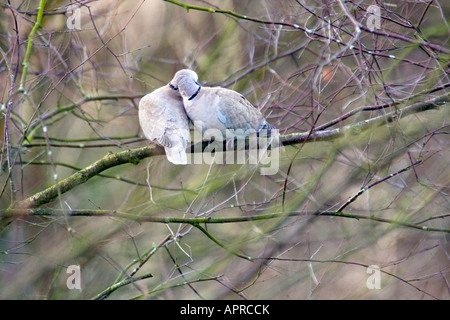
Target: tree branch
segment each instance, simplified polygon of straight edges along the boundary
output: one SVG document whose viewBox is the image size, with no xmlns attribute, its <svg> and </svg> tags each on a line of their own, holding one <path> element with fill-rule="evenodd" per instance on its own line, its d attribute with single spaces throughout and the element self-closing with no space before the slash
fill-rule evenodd
<svg viewBox="0 0 450 320">
<path fill-rule="evenodd" d="M 128 163 L 137 164 L 141 160 L 148 157 L 164 154 L 164 149 L 155 145 L 143 147 L 136 149 L 128 150 L 116 153 L 109 153 L 89 166 L 58 182 L 54 185 L 24 200 L 17 203 L 14 207 L 19 208 L 36 208 L 43 204 L 51 202 L 57 197 L 60 192 L 62 194 L 83 183 L 107 169 L 123 164 Z"/>
<path fill-rule="evenodd" d="M 436 109 L 443 105 L 448 104 L 449 101 L 450 91 L 440 96 L 423 102 L 419 102 L 398 110 L 376 117 L 351 124 L 339 128 L 327 130 L 321 130 L 312 132 L 294 133 L 283 136 L 280 138 L 280 142 L 285 146 L 302 142 L 313 141 L 326 141 L 335 139 L 349 133 L 354 134 L 359 133 L 372 127 L 386 123 L 391 123 L 404 117 L 414 114 L 429 110 Z"/>
<path fill-rule="evenodd" d="M 274 219 L 284 219 L 288 217 L 307 216 L 324 216 L 337 217 L 360 220 L 367 220 L 390 224 L 425 231 L 450 233 L 450 229 L 444 228 L 438 228 L 422 225 L 426 220 L 415 223 L 407 221 L 390 219 L 369 215 L 341 212 L 343 211 L 320 211 L 312 212 L 294 211 L 287 213 L 271 213 L 255 215 L 222 218 L 202 217 L 193 218 L 171 217 L 141 216 L 114 210 L 92 210 L 88 209 L 70 210 L 65 210 L 46 208 L 39 208 L 35 209 L 12 209 L 0 210 L 0 215 L 4 217 L 17 216 L 24 216 L 55 217 L 55 218 L 67 216 L 76 217 L 107 217 L 118 218 L 135 221 L 141 223 L 143 222 L 169 224 L 188 224 L 196 227 L 220 246 L 225 247 L 211 236 L 200 224 L 218 224 L 237 223 L 253 221 L 262 221 Z M 444 215 L 437 218 L 444 219 L 449 215 Z M 239 256 L 251 261 L 250 257 Z"/>
<path fill-rule="evenodd" d="M 20 92 L 24 92 L 25 90 L 25 85 L 26 77 L 28 72 L 29 58 L 31 55 L 32 50 L 33 46 L 33 37 L 37 30 L 41 27 L 42 23 L 44 8 L 45 4 L 45 0 L 40 0 L 36 21 L 32 29 L 29 34 L 28 39 L 27 46 L 23 62 L 22 63 L 23 68 L 20 82 L 19 91 Z"/>
<path fill-rule="evenodd" d="M 337 39 L 330 38 L 326 35 L 322 34 L 298 25 L 299 24 L 277 21 L 269 21 L 243 15 L 230 10 L 225 10 L 209 7 L 204 7 L 188 4 L 175 0 L 163 0 L 165 1 L 184 8 L 187 12 L 190 10 L 204 11 L 210 13 L 216 13 L 231 16 L 236 18 L 266 25 L 278 25 L 288 27 L 305 32 L 316 37 L 336 42 Z M 413 39 L 402 34 L 392 32 L 388 33 L 376 30 L 371 30 L 363 25 L 360 24 L 360 29 L 366 32 L 378 35 L 384 37 L 391 38 L 427 47 L 438 52 L 450 53 L 448 49 L 441 45 L 434 44 L 426 41 Z M 340 41 L 340 44 L 347 46 L 348 45 Z"/>
<path fill-rule="evenodd" d="M 18 202 L 11 207 L 16 208 L 36 208 L 44 204 L 52 202 L 58 195 L 66 192 L 85 182 L 91 178 L 110 168 L 127 163 L 137 164 L 141 160 L 148 157 L 160 155 L 164 155 L 164 149 L 156 145 L 148 146 L 124 151 L 116 153 L 109 153 L 89 166 L 60 181 L 44 190 L 33 195 L 28 198 Z M 341 128 L 312 132 L 296 133 L 280 136 L 280 143 L 285 146 L 294 144 L 318 141 L 325 141 L 335 139 L 341 137 L 346 134 L 357 134 L 371 127 L 385 123 L 389 123 L 407 116 L 413 114 L 437 108 L 448 103 L 450 91 L 436 98 L 423 102 L 416 103 L 412 105 L 392 112 L 387 114 L 345 126 Z M 188 152 L 193 152 L 197 149 L 194 147 L 188 148 Z M 203 142 L 204 147 L 209 142 Z"/>
</svg>

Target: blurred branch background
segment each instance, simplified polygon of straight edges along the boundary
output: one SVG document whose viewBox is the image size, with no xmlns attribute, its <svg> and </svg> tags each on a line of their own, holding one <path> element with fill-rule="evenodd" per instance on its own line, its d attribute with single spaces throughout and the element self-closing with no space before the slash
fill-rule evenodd
<svg viewBox="0 0 450 320">
<path fill-rule="evenodd" d="M 42 1 L 13 0 L 0 3 L 0 64 L 1 142 L 0 210 L 3 219 L 9 214 L 17 214 L 0 233 L 0 298 L 54 299 L 449 299 L 449 148 L 449 24 L 450 4 L 445 1 L 311 1 L 305 0 L 117 1 Z M 193 68 L 204 85 L 228 87 L 240 92 L 253 103 L 290 143 L 281 149 L 279 169 L 275 175 L 261 175 L 257 165 L 219 164 L 171 165 L 160 152 L 150 153 L 136 117 L 140 97 L 167 83 L 180 68 Z M 78 172 L 83 178 L 87 167 L 105 158 L 112 159 L 119 154 L 134 155 L 144 149 L 146 153 L 116 163 L 63 193 L 58 183 Z M 16 205 L 53 186 L 58 196 L 32 210 Z M 80 266 L 82 290 L 69 290 L 66 283 L 68 266 Z M 380 267 L 381 289 L 368 289 L 369 265 Z M 376 119 L 382 119 L 368 129 L 341 130 Z M 343 132 L 327 140 L 319 137 L 331 130 Z M 379 26 L 375 21 L 374 7 L 379 9 Z"/>
</svg>

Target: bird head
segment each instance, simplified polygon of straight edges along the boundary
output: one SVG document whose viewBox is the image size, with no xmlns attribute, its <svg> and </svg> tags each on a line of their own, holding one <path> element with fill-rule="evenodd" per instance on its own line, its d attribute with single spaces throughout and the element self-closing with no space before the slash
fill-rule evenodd
<svg viewBox="0 0 450 320">
<path fill-rule="evenodd" d="M 181 96 L 188 98 L 192 97 L 198 91 L 201 86 L 198 82 L 198 75 L 194 71 L 187 69 L 182 69 L 177 72 L 174 77 L 169 84 L 170 88 L 176 91 L 178 90 Z"/>
</svg>

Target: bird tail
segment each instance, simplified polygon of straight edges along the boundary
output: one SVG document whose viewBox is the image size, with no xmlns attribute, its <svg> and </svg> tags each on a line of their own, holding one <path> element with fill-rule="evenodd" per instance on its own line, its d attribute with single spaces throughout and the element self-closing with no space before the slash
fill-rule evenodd
<svg viewBox="0 0 450 320">
<path fill-rule="evenodd" d="M 185 148 L 181 145 L 177 145 L 177 146 L 170 148 L 166 147 L 165 150 L 167 160 L 174 164 L 179 165 L 186 165 L 187 163 L 187 156 Z"/>
<path fill-rule="evenodd" d="M 260 125 L 257 132 L 258 137 L 261 133 L 265 133 L 268 137 L 269 136 L 273 133 L 271 132 L 276 129 L 276 128 L 272 126 L 272 125 L 265 121 L 263 121 Z"/>
</svg>

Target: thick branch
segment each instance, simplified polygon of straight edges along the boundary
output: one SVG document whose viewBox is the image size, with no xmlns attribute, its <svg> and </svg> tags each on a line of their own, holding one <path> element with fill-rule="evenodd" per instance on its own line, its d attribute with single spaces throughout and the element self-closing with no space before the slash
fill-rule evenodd
<svg viewBox="0 0 450 320">
<path fill-rule="evenodd" d="M 107 169 L 123 164 L 128 163 L 138 164 L 140 160 L 148 157 L 165 154 L 162 148 L 153 145 L 136 149 L 128 150 L 117 153 L 109 153 L 89 166 L 79 171 L 50 187 L 24 200 L 17 203 L 14 207 L 19 208 L 36 208 L 43 204 L 51 202 L 57 197 L 59 193 L 64 193 L 83 183 Z"/>
<path fill-rule="evenodd" d="M 52 202 L 58 195 L 66 192 L 83 183 L 102 172 L 110 168 L 127 163 L 137 164 L 141 160 L 148 157 L 160 155 L 164 155 L 164 150 L 161 146 L 152 145 L 150 146 L 128 150 L 117 153 L 111 153 L 98 160 L 89 166 L 60 181 L 46 189 L 33 195 L 26 199 L 16 203 L 13 208 L 36 208 L 44 204 Z M 432 109 L 436 109 L 440 106 L 448 103 L 450 92 L 438 97 L 424 102 L 420 102 L 396 111 L 377 117 L 362 121 L 339 128 L 335 129 L 311 132 L 300 133 L 296 133 L 280 136 L 280 143 L 284 145 L 289 145 L 317 141 L 330 140 L 338 138 L 346 134 L 356 134 L 373 126 L 392 122 L 406 116 Z M 193 152 L 196 148 L 192 147 L 186 151 Z"/>
</svg>

